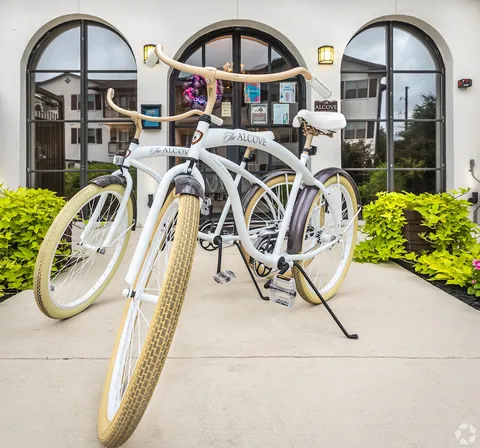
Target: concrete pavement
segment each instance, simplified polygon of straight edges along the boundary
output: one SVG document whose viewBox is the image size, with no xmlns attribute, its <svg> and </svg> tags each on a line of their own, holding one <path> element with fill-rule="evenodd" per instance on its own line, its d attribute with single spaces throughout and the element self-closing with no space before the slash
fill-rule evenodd
<svg viewBox="0 0 480 448">
<path fill-rule="evenodd" d="M 338 294 L 330 303 L 350 332 L 358 332 L 360 340 L 346 340 L 324 308 L 310 306 L 299 298 L 291 310 L 259 300 L 235 250 L 227 249 L 223 267 L 236 271 L 237 280 L 221 286 L 213 282 L 216 257 L 199 249 L 180 322 L 164 373 L 144 419 L 126 447 L 215 447 L 283 448 L 338 447 L 417 447 L 447 448 L 460 446 L 454 434 L 459 424 L 468 423 L 480 429 L 480 313 L 394 264 L 376 266 L 353 264 L 345 283 Z M 96 416 L 105 373 L 123 306 L 118 293 L 123 287 L 121 271 L 96 305 L 71 320 L 60 322 L 46 319 L 36 307 L 31 292 L 24 292 L 0 305 L 0 446 L 7 448 L 86 448 L 100 446 L 96 439 Z M 480 434 L 475 442 L 480 447 Z"/>
</svg>

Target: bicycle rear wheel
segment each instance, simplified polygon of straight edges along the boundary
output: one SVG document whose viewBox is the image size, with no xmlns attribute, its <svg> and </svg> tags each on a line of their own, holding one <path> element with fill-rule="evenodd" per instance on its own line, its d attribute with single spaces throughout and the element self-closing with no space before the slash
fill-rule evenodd
<svg viewBox="0 0 480 448">
<path fill-rule="evenodd" d="M 100 295 L 112 279 L 122 260 L 127 247 L 133 223 L 133 205 L 130 197 L 125 212 L 120 218 L 120 224 L 109 247 L 104 247 L 103 243 L 118 213 L 120 203 L 125 193 L 125 188 L 121 185 L 109 185 L 104 188 L 91 184 L 78 192 L 64 207 L 57 216 L 48 231 L 40 248 L 35 267 L 33 286 L 35 299 L 38 306 L 45 315 L 52 318 L 61 319 L 72 317 L 89 307 Z M 88 224 L 90 230 L 86 232 Z"/>
<path fill-rule="evenodd" d="M 290 192 L 293 185 L 295 174 L 287 172 L 278 175 L 267 181 L 266 184 L 271 190 L 273 195 L 269 193 L 259 186 L 255 186 L 254 194 L 248 195 L 249 199 L 244 206 L 244 218 L 248 231 L 256 237 L 252 241 L 255 247 L 262 253 L 271 253 L 277 240 L 278 231 L 282 222 L 286 205 L 290 196 Z M 267 277 L 276 269 L 252 259 L 250 265 L 257 277 Z M 241 248 L 247 260 L 251 258 L 242 245 Z M 271 196 L 275 195 L 278 202 Z"/>
<path fill-rule="evenodd" d="M 299 262 L 326 301 L 334 296 L 342 283 L 347 273 L 353 257 L 357 234 L 358 221 L 356 196 L 354 187 L 349 179 L 340 174 L 335 174 L 326 180 L 324 184 L 329 194 L 328 201 L 320 190 L 311 202 L 303 230 L 291 238 L 297 239 L 296 246 L 302 248 L 301 253 L 307 253 L 315 250 L 331 241 L 333 236 L 343 232 L 343 235 L 339 242 L 311 259 Z M 300 272 L 298 268 L 293 267 L 292 271 L 295 279 L 297 291 L 303 299 L 312 304 L 320 304 L 321 301 Z M 329 202 L 339 215 L 340 229 L 335 228 L 333 212 Z"/>
<path fill-rule="evenodd" d="M 108 447 L 118 447 L 127 441 L 138 425 L 150 401 L 164 365 L 174 334 L 187 288 L 195 251 L 200 211 L 199 198 L 189 195 L 180 195 L 164 204 L 158 218 L 156 229 L 151 240 L 141 269 L 133 289 L 135 293 L 133 298 L 128 299 L 111 358 L 100 404 L 98 424 L 98 436 L 101 443 Z"/>
</svg>

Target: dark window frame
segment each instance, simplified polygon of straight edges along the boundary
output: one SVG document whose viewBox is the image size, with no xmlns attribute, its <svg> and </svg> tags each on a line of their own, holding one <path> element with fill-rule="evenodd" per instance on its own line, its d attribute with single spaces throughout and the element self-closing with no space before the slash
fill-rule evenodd
<svg viewBox="0 0 480 448">
<path fill-rule="evenodd" d="M 89 120 L 88 111 L 97 110 L 98 104 L 102 110 L 102 94 L 94 93 L 93 104 L 93 109 L 88 108 L 89 74 L 96 73 L 137 73 L 137 70 L 88 70 L 88 26 L 101 27 L 117 35 L 126 45 L 129 49 L 136 66 L 136 59 L 130 44 L 114 29 L 101 23 L 90 20 L 73 20 L 61 24 L 51 29 L 41 37 L 34 47 L 29 57 L 26 73 L 26 103 L 27 107 L 26 122 L 26 171 L 27 187 L 32 187 L 34 177 L 36 172 L 49 173 L 57 173 L 66 172 L 66 169 L 45 170 L 32 169 L 32 162 L 35 152 L 34 143 L 32 139 L 32 126 L 39 122 L 32 113 L 32 98 L 35 92 L 35 73 L 74 73 L 80 75 L 80 92 L 76 94 L 71 94 L 69 98 L 65 98 L 65 107 L 71 110 L 79 111 L 79 119 L 71 120 L 49 120 L 42 120 L 42 123 L 75 123 L 79 125 L 76 132 L 78 141 L 80 145 L 80 189 L 88 184 L 88 124 L 93 123 L 103 123 L 120 122 L 131 123 L 131 119 L 114 119 L 108 118 Z M 59 70 L 35 69 L 44 51 L 56 37 L 67 31 L 76 27 L 80 27 L 80 40 L 78 44 L 80 48 L 80 68 Z M 103 138 L 98 142 L 98 134 L 95 130 L 95 144 L 101 144 Z M 71 135 L 67 142 L 71 142 L 73 135 Z M 65 128 L 62 132 L 69 132 Z M 134 97 L 138 97 L 137 91 Z"/>
<path fill-rule="evenodd" d="M 438 192 L 446 191 L 446 111 L 445 66 L 441 54 L 432 38 L 416 27 L 405 22 L 389 21 L 375 23 L 359 31 L 351 40 L 355 39 L 358 35 L 370 28 L 385 27 L 386 70 L 341 70 L 341 75 L 350 73 L 365 74 L 386 73 L 386 118 L 379 118 L 375 119 L 360 117 L 353 119 L 347 119 L 347 123 L 356 122 L 367 122 L 367 134 L 369 122 L 377 123 L 377 129 L 383 123 L 386 128 L 386 168 L 371 168 L 371 170 L 387 171 L 387 191 L 395 191 L 394 178 L 395 172 L 404 171 L 440 171 L 440 181 L 437 185 Z M 398 122 L 408 123 L 421 121 L 436 122 L 442 123 L 439 135 L 439 160 L 435 168 L 407 168 L 394 166 L 394 124 Z M 436 101 L 440 103 L 438 116 L 433 119 L 394 119 L 394 105 L 390 95 L 393 91 L 393 79 L 395 74 L 431 74 L 438 75 L 436 97 Z M 400 29 L 410 33 L 417 38 L 426 47 L 436 64 L 436 70 L 426 69 L 407 70 L 401 69 L 395 69 L 393 55 L 394 48 L 393 29 Z M 341 79 L 341 94 L 342 100 L 346 99 L 346 80 Z M 357 172 L 366 170 L 364 168 L 344 167 L 347 171 Z"/>
<path fill-rule="evenodd" d="M 272 36 L 258 30 L 248 27 L 228 27 L 219 29 L 204 35 L 189 45 L 178 59 L 182 62 L 186 62 L 188 58 L 200 49 L 203 67 L 205 64 L 205 45 L 214 39 L 226 36 L 232 36 L 232 61 L 234 67 L 240 67 L 241 57 L 241 37 L 246 36 L 256 38 L 268 44 L 268 69 L 271 70 L 271 55 L 273 50 L 279 54 L 291 67 L 298 67 L 299 63 L 289 49 L 280 41 Z M 242 83 L 234 83 L 232 95 L 232 124 L 221 126 L 225 128 L 241 128 L 245 129 L 287 127 L 283 125 L 275 125 L 271 123 L 267 125 L 245 125 L 241 123 L 242 93 Z M 173 70 L 169 79 L 170 94 L 169 99 L 169 111 L 171 115 L 175 114 L 175 85 L 180 74 L 178 70 Z M 306 85 L 303 77 L 299 76 L 291 79 L 297 81 L 298 110 L 306 108 Z M 194 128 L 197 124 L 186 124 L 170 122 L 169 127 L 169 145 L 175 145 L 175 129 Z M 272 114 L 271 95 L 271 84 L 267 84 L 268 105 L 268 120 L 271 121 Z M 297 138 L 298 154 L 300 154 L 304 140 L 303 135 L 299 130 L 295 130 L 298 134 Z M 265 171 L 272 169 L 272 156 L 268 154 L 268 163 Z M 240 150 L 236 152 L 239 162 L 241 158 Z M 252 173 L 264 174 L 264 171 L 252 171 Z M 173 165 L 175 161 L 171 160 L 169 164 Z"/>
</svg>

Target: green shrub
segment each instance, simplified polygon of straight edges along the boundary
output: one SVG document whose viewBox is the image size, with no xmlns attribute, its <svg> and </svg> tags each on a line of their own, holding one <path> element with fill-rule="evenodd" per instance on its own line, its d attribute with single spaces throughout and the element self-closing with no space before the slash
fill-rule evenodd
<svg viewBox="0 0 480 448">
<path fill-rule="evenodd" d="M 356 247 L 355 254 L 355 261 L 376 263 L 393 259 L 400 259 L 404 258 L 406 251 L 404 245 L 406 241 L 403 236 L 403 228 L 406 223 L 406 219 L 403 213 L 403 209 L 409 209 L 411 205 L 411 195 L 402 193 L 393 192 L 389 193 L 385 192 L 381 192 L 377 194 L 377 201 L 370 203 L 363 208 L 363 217 L 366 223 L 362 228 L 362 232 L 366 234 L 367 238 Z"/>
<path fill-rule="evenodd" d="M 393 259 L 405 260 L 413 263 L 416 271 L 429 276 L 429 280 L 442 280 L 449 284 L 464 286 L 471 285 L 472 275 L 472 260 L 480 254 L 480 247 L 476 241 L 480 234 L 479 227 L 469 219 L 469 202 L 459 197 L 467 193 L 467 188 L 440 194 L 384 193 L 379 193 L 377 201 L 366 205 L 363 210 L 365 224 L 362 229 L 366 236 L 366 240 L 358 245 L 355 252 L 355 260 L 376 263 Z M 405 248 L 406 241 L 403 235 L 403 228 L 407 221 L 402 210 L 414 210 L 420 213 L 423 219 L 422 224 L 429 228 L 432 232 L 419 235 L 431 244 L 432 252 L 418 255 L 412 252 L 408 254 Z"/>
<path fill-rule="evenodd" d="M 31 288 L 34 268 L 37 254 L 44 237 L 53 220 L 65 203 L 65 201 L 50 190 L 20 188 L 15 191 L 4 189 L 0 184 L 0 297 L 9 292 Z"/>
</svg>

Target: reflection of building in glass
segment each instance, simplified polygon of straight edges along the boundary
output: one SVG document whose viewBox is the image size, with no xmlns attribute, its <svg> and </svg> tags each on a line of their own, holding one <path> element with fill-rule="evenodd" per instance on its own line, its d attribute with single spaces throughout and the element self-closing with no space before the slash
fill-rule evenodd
<svg viewBox="0 0 480 448">
<path fill-rule="evenodd" d="M 342 109 L 342 113 L 347 117 L 347 125 L 343 133 L 344 140 L 362 140 L 371 146 L 372 154 L 375 152 L 375 146 L 379 129 L 379 123 L 369 120 L 381 118 L 382 114 L 382 110 L 385 106 L 382 102 L 382 95 L 386 88 L 382 80 L 386 75 L 386 66 L 366 61 L 345 55 L 342 62 L 342 81 L 341 85 Z M 365 121 L 348 121 L 350 119 L 365 119 Z M 347 73 L 357 71 L 363 73 Z"/>
<path fill-rule="evenodd" d="M 111 87 L 115 89 L 115 97 L 117 104 L 126 109 L 137 110 L 136 79 L 109 79 L 107 80 L 89 80 L 87 104 L 89 122 L 88 127 L 88 161 L 105 162 L 111 162 L 114 154 L 120 149 L 126 149 L 134 133 L 134 128 L 128 123 L 94 123 L 95 120 L 115 119 L 124 118 L 110 108 L 106 102 L 106 91 Z M 69 73 L 59 75 L 44 81 L 37 82 L 34 102 L 35 118 L 42 120 L 79 120 L 81 107 L 80 88 L 80 76 Z M 50 144 L 45 136 L 36 135 L 37 150 L 41 151 L 48 145 L 55 145 L 55 154 L 63 158 L 69 168 L 76 168 L 80 167 L 81 154 L 80 149 L 81 138 L 80 123 L 62 123 L 46 123 L 37 132 L 41 129 L 48 132 Z"/>
</svg>

